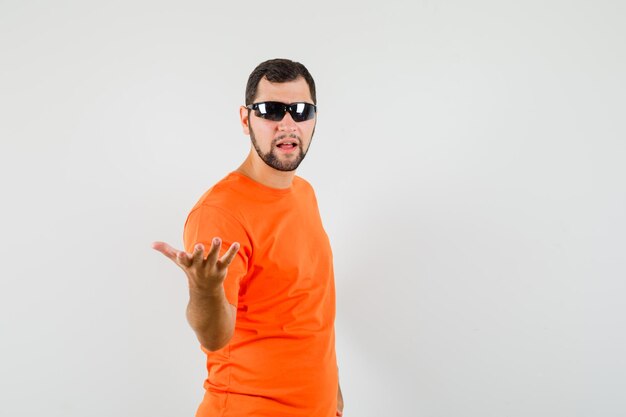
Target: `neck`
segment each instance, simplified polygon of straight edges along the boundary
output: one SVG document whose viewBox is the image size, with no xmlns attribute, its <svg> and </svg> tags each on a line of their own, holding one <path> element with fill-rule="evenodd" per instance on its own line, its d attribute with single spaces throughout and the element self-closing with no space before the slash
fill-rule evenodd
<svg viewBox="0 0 626 417">
<path fill-rule="evenodd" d="M 295 175 L 295 171 L 279 171 L 269 166 L 259 158 L 254 149 L 251 149 L 249 155 L 236 171 L 266 186 L 273 188 L 282 189 L 289 188 L 292 184 L 293 179 Z"/>
</svg>

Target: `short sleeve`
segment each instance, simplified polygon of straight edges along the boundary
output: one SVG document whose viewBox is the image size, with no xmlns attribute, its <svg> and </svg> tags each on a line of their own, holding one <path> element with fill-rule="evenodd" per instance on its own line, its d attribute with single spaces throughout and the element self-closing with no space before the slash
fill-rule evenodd
<svg viewBox="0 0 626 417">
<path fill-rule="evenodd" d="M 222 241 L 220 253 L 220 258 L 234 242 L 239 242 L 240 248 L 228 269 L 227 275 L 223 283 L 226 297 L 230 304 L 237 306 L 240 282 L 247 273 L 248 269 L 248 261 L 251 257 L 252 249 L 248 235 L 240 222 L 232 215 L 222 208 L 202 205 L 193 209 L 188 216 L 184 228 L 183 238 L 185 250 L 191 254 L 196 244 L 200 243 L 204 245 L 204 256 L 206 257 L 211 246 L 212 238 L 219 237 Z"/>
</svg>

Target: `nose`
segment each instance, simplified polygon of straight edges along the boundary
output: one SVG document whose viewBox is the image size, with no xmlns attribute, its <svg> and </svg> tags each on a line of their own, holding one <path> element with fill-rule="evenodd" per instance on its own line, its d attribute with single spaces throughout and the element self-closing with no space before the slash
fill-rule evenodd
<svg viewBox="0 0 626 417">
<path fill-rule="evenodd" d="M 278 127 L 279 131 L 296 131 L 297 128 L 296 123 L 291 116 L 289 112 L 286 112 L 282 120 L 279 122 Z"/>
</svg>

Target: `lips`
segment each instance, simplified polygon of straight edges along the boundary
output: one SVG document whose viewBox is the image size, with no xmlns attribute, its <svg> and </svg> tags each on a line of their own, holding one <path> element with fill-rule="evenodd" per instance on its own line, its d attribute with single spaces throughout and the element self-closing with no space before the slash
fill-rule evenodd
<svg viewBox="0 0 626 417">
<path fill-rule="evenodd" d="M 290 138 L 288 139 L 284 139 L 277 142 L 276 146 L 280 147 L 284 145 L 292 145 L 297 146 L 298 144 L 298 140 L 296 139 Z"/>
<path fill-rule="evenodd" d="M 285 142 L 287 143 L 282 143 L 277 145 L 277 147 L 280 151 L 290 153 L 290 152 L 294 152 L 296 150 L 298 146 L 296 143 L 291 142 Z"/>
<path fill-rule="evenodd" d="M 299 145 L 299 141 L 297 137 L 293 137 L 289 136 L 291 137 L 286 137 L 280 140 L 276 143 L 276 147 L 281 151 L 286 153 L 290 153 L 295 151 Z"/>
<path fill-rule="evenodd" d="M 297 144 L 295 143 L 283 143 L 276 146 L 282 149 L 291 149 L 297 147 Z"/>
</svg>

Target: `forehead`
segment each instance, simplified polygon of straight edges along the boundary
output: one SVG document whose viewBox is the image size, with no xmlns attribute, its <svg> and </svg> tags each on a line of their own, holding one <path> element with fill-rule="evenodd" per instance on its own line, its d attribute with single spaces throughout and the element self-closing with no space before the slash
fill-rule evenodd
<svg viewBox="0 0 626 417">
<path fill-rule="evenodd" d="M 299 77 L 292 81 L 280 83 L 273 83 L 269 81 L 265 77 L 260 80 L 257 89 L 257 93 L 254 102 L 271 101 L 277 101 L 285 103 L 302 102 L 313 102 L 310 94 L 309 87 L 306 81 L 303 77 Z"/>
</svg>

